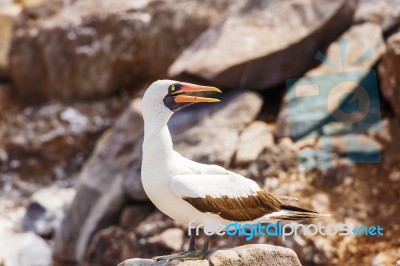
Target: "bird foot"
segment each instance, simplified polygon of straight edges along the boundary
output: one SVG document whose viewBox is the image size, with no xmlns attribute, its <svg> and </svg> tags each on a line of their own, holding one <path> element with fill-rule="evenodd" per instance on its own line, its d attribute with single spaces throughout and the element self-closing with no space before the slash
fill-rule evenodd
<svg viewBox="0 0 400 266">
<path fill-rule="evenodd" d="M 205 258 L 207 252 L 200 250 L 196 250 L 192 251 L 188 251 L 175 254 L 161 256 L 153 257 L 153 259 L 158 261 L 165 260 L 166 260 L 167 263 L 176 260 L 184 260 L 182 261 L 189 260 L 201 260 Z"/>
</svg>

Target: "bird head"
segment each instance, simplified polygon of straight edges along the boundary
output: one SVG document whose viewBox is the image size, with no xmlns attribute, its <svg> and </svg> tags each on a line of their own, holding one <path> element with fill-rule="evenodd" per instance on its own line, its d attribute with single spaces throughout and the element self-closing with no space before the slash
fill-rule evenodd
<svg viewBox="0 0 400 266">
<path fill-rule="evenodd" d="M 156 109 L 161 112 L 172 113 L 178 110 L 191 104 L 203 102 L 219 102 L 220 100 L 213 98 L 200 97 L 192 94 L 199 92 L 221 92 L 218 88 L 214 87 L 197 85 L 189 83 L 182 82 L 170 80 L 159 80 L 152 83 L 146 91 L 143 97 L 142 102 L 142 108 L 145 113 L 145 109 Z"/>
</svg>

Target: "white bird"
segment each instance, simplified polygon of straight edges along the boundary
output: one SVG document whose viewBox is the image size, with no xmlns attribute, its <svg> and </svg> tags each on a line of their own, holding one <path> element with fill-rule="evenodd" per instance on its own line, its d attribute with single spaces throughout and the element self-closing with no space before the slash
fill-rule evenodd
<svg viewBox="0 0 400 266">
<path fill-rule="evenodd" d="M 173 219 L 185 224 L 193 221 L 195 225 L 207 225 L 211 226 L 227 225 L 233 222 L 251 223 L 265 222 L 270 219 L 286 219 L 291 220 L 312 218 L 319 217 L 318 213 L 283 203 L 278 197 L 262 190 L 254 181 L 216 165 L 208 165 L 195 162 L 184 157 L 173 149 L 173 145 L 167 123 L 173 113 L 181 108 L 194 103 L 207 102 L 219 102 L 218 99 L 193 96 L 188 94 L 199 92 L 222 92 L 214 87 L 202 86 L 170 80 L 158 80 L 150 85 L 142 98 L 142 109 L 144 121 L 144 132 L 143 157 L 141 175 L 143 187 L 149 198 L 158 209 Z M 157 260 L 196 259 L 203 259 L 208 249 L 208 237 L 205 241 L 202 250 L 195 250 L 195 232 L 192 231 L 189 246 L 189 251 L 173 255 L 156 257 Z"/>
</svg>

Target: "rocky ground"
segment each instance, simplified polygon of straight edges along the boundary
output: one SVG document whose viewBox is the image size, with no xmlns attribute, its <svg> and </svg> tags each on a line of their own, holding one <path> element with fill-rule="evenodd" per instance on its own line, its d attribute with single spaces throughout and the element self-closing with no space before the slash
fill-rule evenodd
<svg viewBox="0 0 400 266">
<path fill-rule="evenodd" d="M 204 260 L 192 261 L 173 262 L 172 264 L 179 266 L 201 265 L 208 266 L 208 265 L 221 266 L 248 265 L 265 265 L 265 262 L 268 262 L 268 265 L 275 266 L 285 265 L 292 266 L 301 266 L 300 262 L 293 250 L 286 248 L 262 244 L 253 244 L 251 245 L 246 245 L 230 249 L 224 249 L 212 251 Z M 117 266 L 156 266 L 159 262 L 149 259 L 128 259 Z"/>
<path fill-rule="evenodd" d="M 394 266 L 400 258 L 400 145 L 396 138 L 400 133 L 400 1 L 394 0 L 254 1 L 136 0 L 132 1 L 56 0 L 0 1 L 0 265 L 116 265 L 130 258 L 144 258 L 181 251 L 188 246 L 187 228 L 162 214 L 151 204 L 143 190 L 140 178 L 143 125 L 140 102 L 143 91 L 153 80 L 166 77 L 218 86 L 223 90 L 222 103 L 214 106 L 193 106 L 175 114 L 169 124 L 175 147 L 181 154 L 196 161 L 219 164 L 253 179 L 268 192 L 300 198 L 301 206 L 333 215 L 323 219 L 323 223 L 346 223 L 352 226 L 378 225 L 384 228 L 384 236 L 297 236 L 286 239 L 259 236 L 249 241 L 242 237 L 220 237 L 212 239 L 211 246 L 221 255 L 192 265 L 250 265 L 246 252 L 262 253 L 251 265 L 265 265 L 262 257 L 275 248 L 267 245 L 221 250 L 248 244 L 270 244 L 289 248 L 298 255 L 290 258 L 304 265 L 349 265 Z M 360 93 L 360 85 L 369 89 L 367 105 L 362 93 L 357 106 L 350 98 L 347 113 L 354 111 L 354 121 L 336 119 L 345 116 L 330 94 L 308 98 L 297 95 L 316 95 L 312 87 L 297 91 L 290 80 L 301 77 L 303 83 L 335 87 L 339 82 L 345 91 Z M 134 260 L 124 265 L 152 265 L 153 261 Z M 238 255 L 243 261 L 234 260 Z"/>
</svg>

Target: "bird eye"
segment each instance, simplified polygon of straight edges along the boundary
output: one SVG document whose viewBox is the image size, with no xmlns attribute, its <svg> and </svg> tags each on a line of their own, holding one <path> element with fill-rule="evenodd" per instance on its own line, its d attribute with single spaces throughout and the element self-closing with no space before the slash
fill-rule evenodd
<svg viewBox="0 0 400 266">
<path fill-rule="evenodd" d="M 172 92 L 173 91 L 175 90 L 175 86 L 173 84 L 171 87 Z"/>
</svg>

